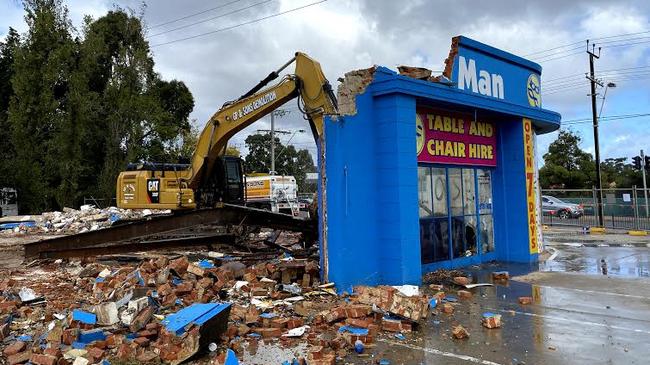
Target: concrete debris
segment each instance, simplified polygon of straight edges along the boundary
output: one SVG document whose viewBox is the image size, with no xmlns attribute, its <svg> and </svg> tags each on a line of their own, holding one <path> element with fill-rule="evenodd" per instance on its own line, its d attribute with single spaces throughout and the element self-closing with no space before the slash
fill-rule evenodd
<svg viewBox="0 0 650 365">
<path fill-rule="evenodd" d="M 354 288 L 356 293 L 359 293 L 359 302 L 370 305 L 374 305 L 386 312 L 398 315 L 414 321 L 418 321 L 426 317 L 428 313 L 429 302 L 426 296 L 414 296 L 408 297 L 404 295 L 395 288 L 387 286 L 370 287 L 366 286 L 359 286 Z"/>
<path fill-rule="evenodd" d="M 14 226 L 6 225 L 12 229 L 0 229 L 0 234 L 4 236 L 10 236 L 18 234 L 45 234 L 60 235 L 81 233 L 108 227 L 118 221 L 125 221 L 138 220 L 150 215 L 160 215 L 171 214 L 171 210 L 138 210 L 122 209 L 115 207 L 100 209 L 90 205 L 84 205 L 78 210 L 68 208 L 64 208 L 62 212 L 57 211 L 53 212 L 45 212 L 40 215 L 24 216 L 13 217 L 18 224 Z M 6 221 L 12 217 L 5 217 L 4 220 Z"/>
<path fill-rule="evenodd" d="M 364 93 L 367 87 L 372 81 L 376 70 L 376 66 L 365 69 L 354 70 L 346 73 L 343 79 L 339 79 L 340 83 L 337 90 L 337 96 L 340 115 L 355 115 L 357 111 L 356 108 L 356 96 Z"/>
</svg>

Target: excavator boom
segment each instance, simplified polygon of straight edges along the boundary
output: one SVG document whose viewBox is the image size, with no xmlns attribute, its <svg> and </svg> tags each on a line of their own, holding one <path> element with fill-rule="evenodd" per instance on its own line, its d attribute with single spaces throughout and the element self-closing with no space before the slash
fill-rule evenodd
<svg viewBox="0 0 650 365">
<path fill-rule="evenodd" d="M 175 165 L 171 168 L 150 169 L 157 164 L 147 164 L 148 168 L 139 169 L 135 168 L 119 174 L 117 188 L 118 206 L 126 208 L 175 209 L 192 209 L 198 206 L 211 206 L 220 202 L 232 202 L 236 189 L 243 189 L 243 176 L 241 165 L 237 168 L 232 160 L 228 160 L 223 157 L 229 139 L 249 125 L 272 112 L 285 103 L 297 97 L 301 99 L 303 111 L 309 121 L 314 138 L 318 141 L 323 132 L 324 115 L 337 114 L 337 102 L 331 87 L 324 75 L 319 63 L 303 53 L 297 52 L 291 60 L 268 76 L 240 98 L 227 103 L 208 120 L 199 137 L 190 165 L 186 167 Z M 293 74 L 286 75 L 276 85 L 265 87 L 272 81 L 278 78 L 281 71 L 295 61 L 295 70 Z"/>
</svg>

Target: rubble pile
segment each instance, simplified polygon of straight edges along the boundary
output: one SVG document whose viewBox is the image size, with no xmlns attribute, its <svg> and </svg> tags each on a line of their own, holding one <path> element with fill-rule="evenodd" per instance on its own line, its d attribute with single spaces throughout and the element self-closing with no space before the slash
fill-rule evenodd
<svg viewBox="0 0 650 365">
<path fill-rule="evenodd" d="M 229 255 L 210 260 L 206 258 L 192 260 L 186 256 L 155 256 L 136 263 L 110 265 L 102 261 L 81 262 L 51 261 L 36 268 L 2 272 L 0 278 L 0 339 L 7 364 L 93 364 L 108 361 L 160 362 L 174 364 L 199 356 L 214 364 L 223 364 L 226 348 L 240 355 L 245 350 L 254 352 L 260 340 L 288 347 L 307 342 L 307 352 L 301 355 L 309 364 L 332 364 L 352 351 L 363 351 L 363 347 L 372 347 L 379 335 L 401 336 L 412 331 L 428 315 L 430 298 L 419 293 L 417 287 L 355 287 L 342 294 L 337 293 L 333 283 L 320 284 L 318 263 L 308 259 L 297 259 L 286 255 L 247 266 Z"/>
<path fill-rule="evenodd" d="M 152 210 L 148 209 L 140 210 L 123 209 L 115 207 L 100 209 L 90 205 L 82 205 L 79 210 L 64 207 L 63 211 L 45 212 L 40 215 L 24 216 L 14 222 L 4 225 L 0 224 L 0 234 L 8 235 L 19 234 L 53 234 L 62 235 L 82 233 L 108 227 L 118 221 L 123 221 L 138 220 L 148 216 L 156 215 L 171 214 L 170 210 Z"/>
<path fill-rule="evenodd" d="M 470 332 L 453 318 L 456 307 L 473 299 L 468 278 L 459 271 L 440 271 L 427 276 L 438 281 L 423 288 L 415 286 L 354 286 L 342 291 L 332 283 L 320 283 L 319 266 L 315 260 L 297 258 L 285 254 L 270 260 L 247 261 L 247 266 L 236 256 L 210 252 L 206 254 L 193 253 L 189 256 L 174 254 L 155 254 L 139 259 L 132 257 L 126 263 L 113 257 L 90 258 L 85 261 L 46 261 L 39 266 L 13 271 L 0 271 L 0 348 L 6 364 L 30 363 L 39 365 L 70 364 L 80 365 L 113 362 L 163 363 L 176 364 L 188 360 L 198 359 L 203 363 L 224 365 L 227 358 L 254 354 L 261 343 L 292 349 L 300 348 L 296 361 L 312 365 L 333 364 L 355 353 L 362 354 L 382 339 L 406 341 L 432 315 L 448 323 L 447 333 L 450 340 L 461 341 L 470 337 Z M 487 312 L 476 322 L 492 332 L 502 327 L 501 315 Z M 507 272 L 495 273 L 502 281 Z"/>
</svg>

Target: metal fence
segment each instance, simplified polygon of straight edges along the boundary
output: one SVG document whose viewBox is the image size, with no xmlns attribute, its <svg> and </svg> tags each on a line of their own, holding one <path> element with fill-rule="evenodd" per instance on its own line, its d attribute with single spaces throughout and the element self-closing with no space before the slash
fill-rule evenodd
<svg viewBox="0 0 650 365">
<path fill-rule="evenodd" d="M 603 221 L 605 228 L 637 230 L 650 230 L 650 219 L 648 202 L 644 197 L 644 189 L 635 187 L 629 188 L 612 188 L 602 189 Z M 597 203 L 598 189 L 542 189 L 542 197 L 553 197 L 567 203 L 577 204 L 582 207 L 583 213 L 567 212 L 567 208 L 560 204 L 550 205 L 542 203 L 542 223 L 548 225 L 570 225 L 584 227 L 599 226 Z M 650 188 L 647 194 L 650 198 Z"/>
</svg>

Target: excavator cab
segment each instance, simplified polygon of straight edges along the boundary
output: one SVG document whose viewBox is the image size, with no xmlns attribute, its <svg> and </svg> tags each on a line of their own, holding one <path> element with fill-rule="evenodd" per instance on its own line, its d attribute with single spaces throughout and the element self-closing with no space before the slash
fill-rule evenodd
<svg viewBox="0 0 650 365">
<path fill-rule="evenodd" d="M 196 200 L 199 207 L 213 207 L 219 203 L 226 203 L 240 205 L 244 205 L 245 201 L 245 189 L 244 174 L 242 165 L 242 161 L 239 157 L 231 156 L 219 156 L 216 161 L 211 175 L 201 187 L 196 190 Z"/>
</svg>

